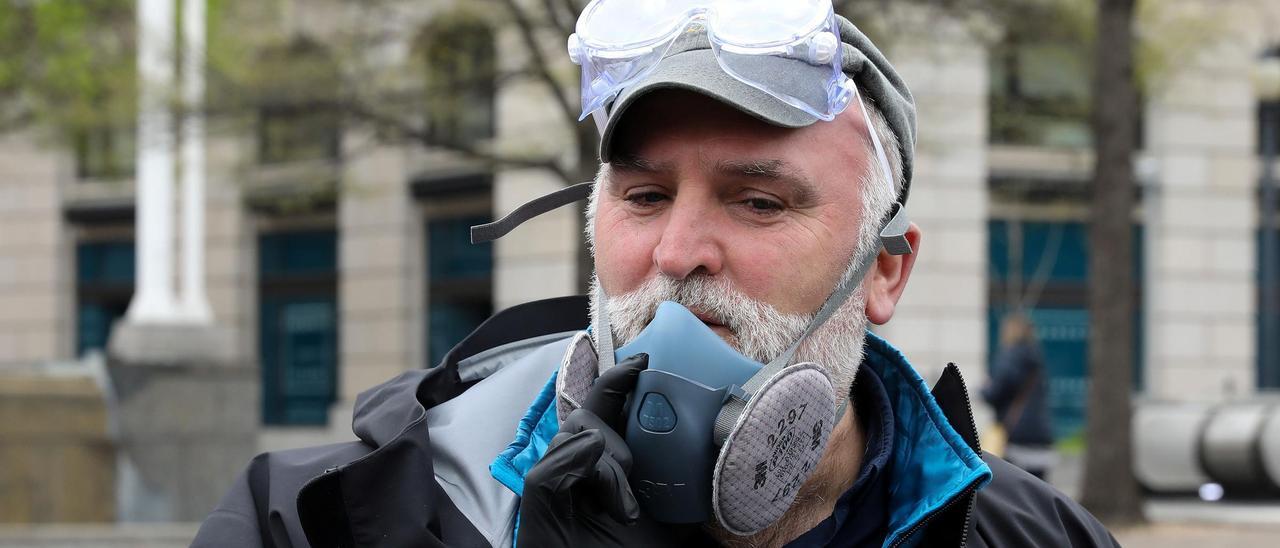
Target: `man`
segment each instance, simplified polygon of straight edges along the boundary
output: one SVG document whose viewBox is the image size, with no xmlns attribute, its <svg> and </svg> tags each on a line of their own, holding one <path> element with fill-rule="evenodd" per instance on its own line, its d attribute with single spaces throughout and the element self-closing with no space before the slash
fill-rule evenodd
<svg viewBox="0 0 1280 548">
<path fill-rule="evenodd" d="M 202 527 L 195 545 L 522 545 L 965 546 L 1111 546 L 1115 541 L 1088 513 L 1049 486 L 994 457 L 979 454 L 964 383 L 951 365 L 931 394 L 901 354 L 864 328 L 889 321 L 909 278 L 922 233 L 904 220 L 914 142 L 914 107 L 906 87 L 874 45 L 825 1 L 733 3 L 734 13 L 717 13 L 713 4 L 664 12 L 662 3 L 599 0 L 586 9 L 570 54 L 584 69 L 584 104 L 600 126 L 602 168 L 597 181 L 523 207 L 510 218 L 476 232 L 494 238 L 535 213 L 590 193 L 588 234 L 597 260 L 590 329 L 583 299 L 558 299 L 516 307 L 492 317 L 431 370 L 409 372 L 360 396 L 353 423 L 361 442 L 259 455 Z M 636 385 L 725 371 L 747 362 L 750 376 L 700 386 L 717 404 L 710 415 L 689 415 L 690 398 Z M 661 482 L 649 474 L 683 474 L 708 472 L 708 483 Z M 668 445 L 657 435 L 692 426 L 703 437 Z M 665 322 L 682 327 L 661 334 L 649 332 Z"/>
</svg>

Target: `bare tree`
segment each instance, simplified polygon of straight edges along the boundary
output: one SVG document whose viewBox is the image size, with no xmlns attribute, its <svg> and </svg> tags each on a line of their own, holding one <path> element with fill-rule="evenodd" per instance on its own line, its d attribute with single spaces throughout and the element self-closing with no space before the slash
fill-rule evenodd
<svg viewBox="0 0 1280 548">
<path fill-rule="evenodd" d="M 1095 161 L 1089 239 L 1090 382 L 1085 469 L 1082 501 L 1099 518 L 1114 525 L 1142 521 L 1142 500 L 1132 467 L 1131 428 L 1131 394 L 1133 385 L 1134 329 L 1134 299 L 1132 219 L 1134 200 L 1133 156 L 1137 124 L 1134 58 L 1134 0 L 1098 0 L 1098 23 L 1093 90 L 1093 124 Z"/>
</svg>

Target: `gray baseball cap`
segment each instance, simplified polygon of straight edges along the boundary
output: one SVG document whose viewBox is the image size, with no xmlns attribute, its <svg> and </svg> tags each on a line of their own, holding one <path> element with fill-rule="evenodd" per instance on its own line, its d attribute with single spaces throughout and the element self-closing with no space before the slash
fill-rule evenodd
<svg viewBox="0 0 1280 548">
<path fill-rule="evenodd" d="M 608 108 L 608 118 L 601 138 L 599 154 L 602 161 L 610 161 L 613 134 L 628 110 L 637 100 L 652 91 L 666 89 L 682 89 L 704 94 L 771 124 L 792 128 L 804 127 L 817 122 L 817 118 L 731 76 L 722 70 L 714 56 L 705 33 L 694 33 L 680 37 L 653 71 L 636 83 L 623 90 Z M 856 83 L 864 101 L 882 113 L 891 131 L 895 134 L 902 163 L 902 189 L 898 197 L 899 203 L 906 205 L 912 177 L 915 136 L 915 106 L 909 89 L 877 47 L 847 19 L 837 16 L 842 40 L 843 71 Z M 594 182 L 587 181 L 558 190 L 528 202 L 497 221 L 471 227 L 472 243 L 496 240 L 530 219 L 548 211 L 586 199 L 591 193 Z M 825 71 L 801 61 L 762 56 L 757 62 L 778 64 L 768 67 L 773 72 L 791 77 L 773 83 L 789 94 L 816 103 L 804 94 L 813 92 L 798 84 L 790 86 L 790 81 L 804 82 L 807 71 L 823 71 L 810 76 L 821 78 L 826 76 Z"/>
<path fill-rule="evenodd" d="M 623 90 L 607 109 L 608 119 L 601 137 L 599 153 L 601 161 L 611 161 L 613 135 L 629 108 L 642 97 L 654 91 L 676 89 L 696 92 L 730 105 L 769 124 L 790 128 L 808 127 L 819 119 L 727 74 L 720 66 L 713 53 L 705 32 L 692 32 L 679 37 L 664 58 L 647 76 Z M 864 100 L 883 114 L 890 129 L 896 136 L 902 161 L 903 185 L 898 202 L 905 204 L 911 183 L 915 138 L 915 105 L 909 89 L 879 49 L 851 22 L 837 15 L 842 39 L 843 70 L 856 83 Z M 776 84 L 786 89 L 789 83 L 825 78 L 825 69 L 797 60 L 763 56 L 755 62 L 772 64 L 771 72 L 786 76 Z M 811 87 L 797 85 L 787 92 L 797 96 L 813 92 Z"/>
</svg>

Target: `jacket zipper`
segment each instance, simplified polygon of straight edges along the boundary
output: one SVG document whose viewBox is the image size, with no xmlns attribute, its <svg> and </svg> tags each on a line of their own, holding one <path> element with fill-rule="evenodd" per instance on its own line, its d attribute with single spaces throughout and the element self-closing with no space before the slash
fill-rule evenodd
<svg viewBox="0 0 1280 548">
<path fill-rule="evenodd" d="M 951 508 L 959 500 L 969 500 L 969 506 L 966 510 L 959 547 L 964 548 L 967 544 L 968 531 L 972 520 L 973 506 L 976 501 L 971 497 L 975 495 L 977 481 L 973 482 L 964 489 L 960 494 L 949 501 L 942 507 L 932 512 L 923 518 L 908 530 L 905 534 L 892 544 L 889 548 L 897 548 L 909 540 L 935 517 Z M 973 416 L 971 402 L 963 376 L 956 374 L 960 384 L 967 415 L 971 428 L 971 432 L 977 432 L 976 422 Z M 975 452 L 981 457 L 981 450 L 980 443 L 975 441 Z"/>
<path fill-rule="evenodd" d="M 970 496 L 974 494 L 977 482 L 975 481 L 969 485 L 955 497 L 942 507 L 935 510 L 923 518 L 909 529 L 906 533 L 891 545 L 890 548 L 896 548 L 902 545 L 927 525 L 936 516 L 948 510 L 957 502 L 961 500 L 968 500 Z M 965 528 L 962 534 L 960 546 L 962 548 L 966 545 L 968 528 L 972 515 L 972 506 L 966 512 L 965 523 Z"/>
<path fill-rule="evenodd" d="M 956 377 L 960 384 L 967 416 L 971 430 L 975 435 L 974 451 L 980 456 L 982 452 L 980 442 L 976 436 L 978 429 L 973 415 L 971 401 L 968 393 L 967 386 L 963 376 L 959 374 L 958 367 L 953 363 L 949 366 L 957 367 L 957 372 Z"/>
<path fill-rule="evenodd" d="M 978 429 L 973 415 L 971 401 L 968 392 L 966 383 L 962 375 L 957 373 L 957 378 L 960 383 L 965 404 L 967 417 L 971 428 L 970 432 L 975 433 L 974 442 L 974 448 L 980 459 L 982 452 L 980 438 L 976 436 Z M 968 507 L 965 512 L 965 515 L 959 548 L 965 548 L 967 545 L 967 539 L 974 508 L 976 504 L 976 493 L 968 494 L 969 500 Z"/>
</svg>

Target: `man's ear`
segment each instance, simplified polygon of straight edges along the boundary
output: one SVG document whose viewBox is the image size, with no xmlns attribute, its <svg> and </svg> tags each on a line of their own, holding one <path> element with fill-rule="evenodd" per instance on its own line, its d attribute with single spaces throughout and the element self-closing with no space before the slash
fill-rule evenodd
<svg viewBox="0 0 1280 548">
<path fill-rule="evenodd" d="M 922 234 L 920 228 L 912 222 L 905 234 L 913 252 L 906 255 L 892 255 L 882 249 L 872 270 L 865 279 L 864 288 L 866 295 L 866 315 L 871 322 L 877 325 L 883 325 L 891 319 L 909 278 L 920 249 Z"/>
</svg>

